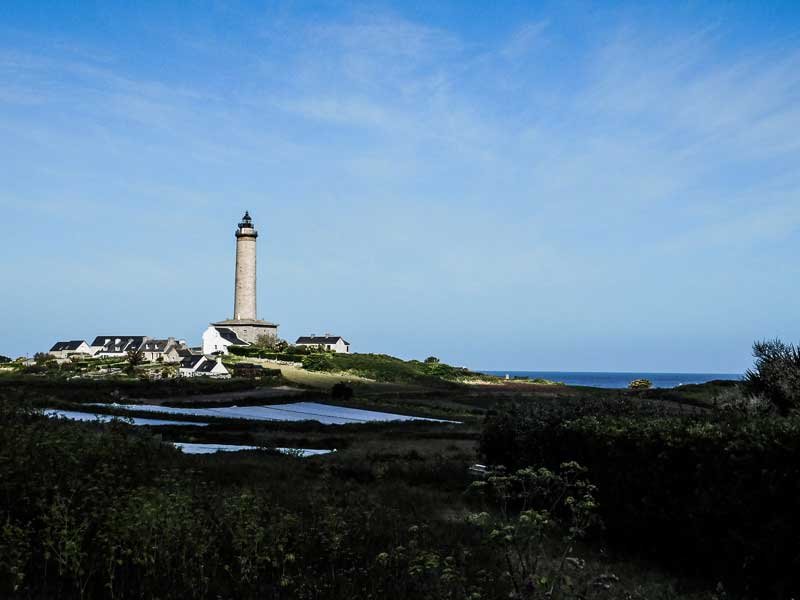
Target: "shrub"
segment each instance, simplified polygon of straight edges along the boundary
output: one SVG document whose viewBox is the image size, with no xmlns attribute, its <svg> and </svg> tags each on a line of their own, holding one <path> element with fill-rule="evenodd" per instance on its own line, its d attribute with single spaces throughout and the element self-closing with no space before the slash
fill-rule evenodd
<svg viewBox="0 0 800 600">
<path fill-rule="evenodd" d="M 598 491 L 601 514 L 611 539 L 630 550 L 660 556 L 663 560 L 691 571 L 693 575 L 728 579 L 757 596 L 781 598 L 800 586 L 800 549 L 792 532 L 800 529 L 800 419 L 760 418 L 714 422 L 707 418 L 585 417 L 564 421 L 518 411 L 513 419 L 507 414 L 488 419 L 480 446 L 487 461 L 514 469 L 530 463 L 553 467 L 569 459 L 588 467 Z"/>
<path fill-rule="evenodd" d="M 772 403 L 781 414 L 785 415 L 800 407 L 800 349 L 792 344 L 787 344 L 777 340 L 756 342 L 753 346 L 753 354 L 756 360 L 753 368 L 747 371 L 745 377 L 745 387 L 753 395 L 762 396 Z"/>
<path fill-rule="evenodd" d="M 474 482 L 469 491 L 489 501 L 495 508 L 494 515 L 488 512 L 474 513 L 468 517 L 469 522 L 478 527 L 488 542 L 497 548 L 504 555 L 508 575 L 511 580 L 515 598 L 549 598 L 584 597 L 594 582 L 580 581 L 574 567 L 582 568 L 582 559 L 573 556 L 576 542 L 599 523 L 595 498 L 596 488 L 584 478 L 586 469 L 575 463 L 564 463 L 556 470 L 528 467 L 507 475 L 503 470 L 490 471 L 485 480 Z M 554 553 L 547 542 L 558 529 L 559 523 L 566 534 L 561 539 L 561 546 Z"/>
<path fill-rule="evenodd" d="M 253 358 L 259 358 L 271 360 L 280 360 L 290 362 L 300 362 L 301 357 L 294 354 L 290 354 L 286 352 L 277 352 L 254 346 L 230 346 L 229 350 L 232 355 Z"/>
<path fill-rule="evenodd" d="M 289 344 L 284 340 L 279 338 L 275 335 L 271 335 L 260 335 L 256 340 L 252 347 L 253 347 L 272 352 L 283 352 L 288 348 Z"/>
<path fill-rule="evenodd" d="M 334 370 L 334 364 L 329 354 L 315 354 L 306 356 L 301 360 L 304 368 L 311 371 L 329 371 Z"/>
<path fill-rule="evenodd" d="M 331 398 L 334 400 L 349 400 L 353 398 L 354 392 L 350 386 L 343 382 L 340 382 L 333 385 L 331 389 Z"/>
</svg>

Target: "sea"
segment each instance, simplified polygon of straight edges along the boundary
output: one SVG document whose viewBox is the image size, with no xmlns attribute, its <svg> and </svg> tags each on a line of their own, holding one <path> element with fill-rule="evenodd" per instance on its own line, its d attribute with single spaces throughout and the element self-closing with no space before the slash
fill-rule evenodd
<svg viewBox="0 0 800 600">
<path fill-rule="evenodd" d="M 629 383 L 636 379 L 649 379 L 655 388 L 672 388 L 688 384 L 699 384 L 714 380 L 742 380 L 742 374 L 718 373 L 659 373 L 637 372 L 579 372 L 557 371 L 480 371 L 484 373 L 503 377 L 507 374 L 510 378 L 517 377 L 541 378 L 547 380 L 561 382 L 568 385 L 585 386 L 604 388 L 627 388 Z"/>
</svg>

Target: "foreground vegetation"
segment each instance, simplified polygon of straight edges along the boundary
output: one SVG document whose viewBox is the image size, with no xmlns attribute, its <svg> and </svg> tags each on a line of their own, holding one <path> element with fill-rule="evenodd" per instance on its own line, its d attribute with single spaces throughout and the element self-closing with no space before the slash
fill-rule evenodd
<svg viewBox="0 0 800 600">
<path fill-rule="evenodd" d="M 605 390 L 567 386 L 418 384 L 398 394 L 376 385 L 338 385 L 336 402 L 360 407 L 456 419 L 461 423 L 413 422 L 328 425 L 312 422 L 256 422 L 209 418 L 209 427 L 134 427 L 121 423 L 71 423 L 44 418 L 35 407 L 109 401 L 118 398 L 174 398 L 173 403 L 207 403 L 207 392 L 250 393 L 257 381 L 141 381 L 133 378 L 104 381 L 21 374 L 0 376 L 0 598 L 621 598 L 629 599 L 678 598 L 794 598 L 800 588 L 799 499 L 800 471 L 799 364 L 794 347 L 768 342 L 756 347 L 756 364 L 744 383 L 718 382 L 669 390 L 645 389 Z M 185 457 L 163 441 L 187 441 L 336 449 L 335 453 L 305 460 L 264 451 Z M 357 359 L 337 364 L 350 373 L 365 365 Z M 370 367 L 386 363 L 396 373 L 396 363 L 372 358 Z M 469 468 L 477 460 L 491 467 Z"/>
<path fill-rule="evenodd" d="M 67 423 L 46 419 L 9 398 L 0 407 L 0 593 L 9 598 L 547 598 L 673 597 L 677 593 L 670 579 L 644 570 L 620 582 L 620 574 L 631 569 L 581 546 L 578 540 L 597 526 L 593 489 L 584 470 L 573 463 L 554 470 L 524 469 L 510 475 L 499 472 L 473 483 L 465 467 L 472 455 L 455 440 L 442 442 L 415 436 L 415 424 L 385 426 L 388 431 L 402 432 L 412 444 L 378 442 L 381 426 L 373 426 L 373 442 L 353 452 L 304 460 L 263 452 L 208 456 L 184 456 L 142 430 L 116 422 L 108 425 Z"/>
</svg>

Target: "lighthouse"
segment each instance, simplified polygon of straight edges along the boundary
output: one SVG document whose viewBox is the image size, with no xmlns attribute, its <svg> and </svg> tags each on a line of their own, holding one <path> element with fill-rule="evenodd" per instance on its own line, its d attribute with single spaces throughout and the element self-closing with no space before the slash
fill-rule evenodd
<svg viewBox="0 0 800 600">
<path fill-rule="evenodd" d="M 278 324 L 258 319 L 257 306 L 257 243 L 258 233 L 255 229 L 251 215 L 246 211 L 235 232 L 236 246 L 235 264 L 234 309 L 232 318 L 212 323 L 203 334 L 203 350 L 205 354 L 228 353 L 229 346 L 246 346 L 254 343 L 263 336 L 278 337 Z"/>
<path fill-rule="evenodd" d="M 236 239 L 235 290 L 234 301 L 234 320 L 249 319 L 257 319 L 256 308 L 256 244 L 258 233 L 255 229 L 248 211 L 246 211 L 235 233 Z"/>
</svg>

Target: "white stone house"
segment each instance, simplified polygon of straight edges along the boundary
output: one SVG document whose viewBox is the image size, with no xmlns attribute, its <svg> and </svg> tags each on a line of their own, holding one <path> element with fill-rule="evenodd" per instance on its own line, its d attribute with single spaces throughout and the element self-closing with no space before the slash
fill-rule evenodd
<svg viewBox="0 0 800 600">
<path fill-rule="evenodd" d="M 208 355 L 221 353 L 222 354 L 229 354 L 229 346 L 247 346 L 251 344 L 238 337 L 234 331 L 228 328 L 211 325 L 206 329 L 202 335 L 202 349 L 203 353 Z"/>
<path fill-rule="evenodd" d="M 73 340 L 71 341 L 57 341 L 50 350 L 48 353 L 59 359 L 67 358 L 74 354 L 92 354 L 89 345 L 83 340 Z"/>
<path fill-rule="evenodd" d="M 220 361 L 206 357 L 202 355 L 194 355 L 185 357 L 181 360 L 178 374 L 182 377 L 197 377 L 201 376 L 217 378 L 230 378 L 230 374 L 226 367 Z"/>
<path fill-rule="evenodd" d="M 299 337 L 295 343 L 296 346 L 321 347 L 326 350 L 330 350 L 339 353 L 350 353 L 350 343 L 340 336 L 335 336 L 327 333 L 323 336 L 318 336 L 314 334 Z"/>
</svg>

